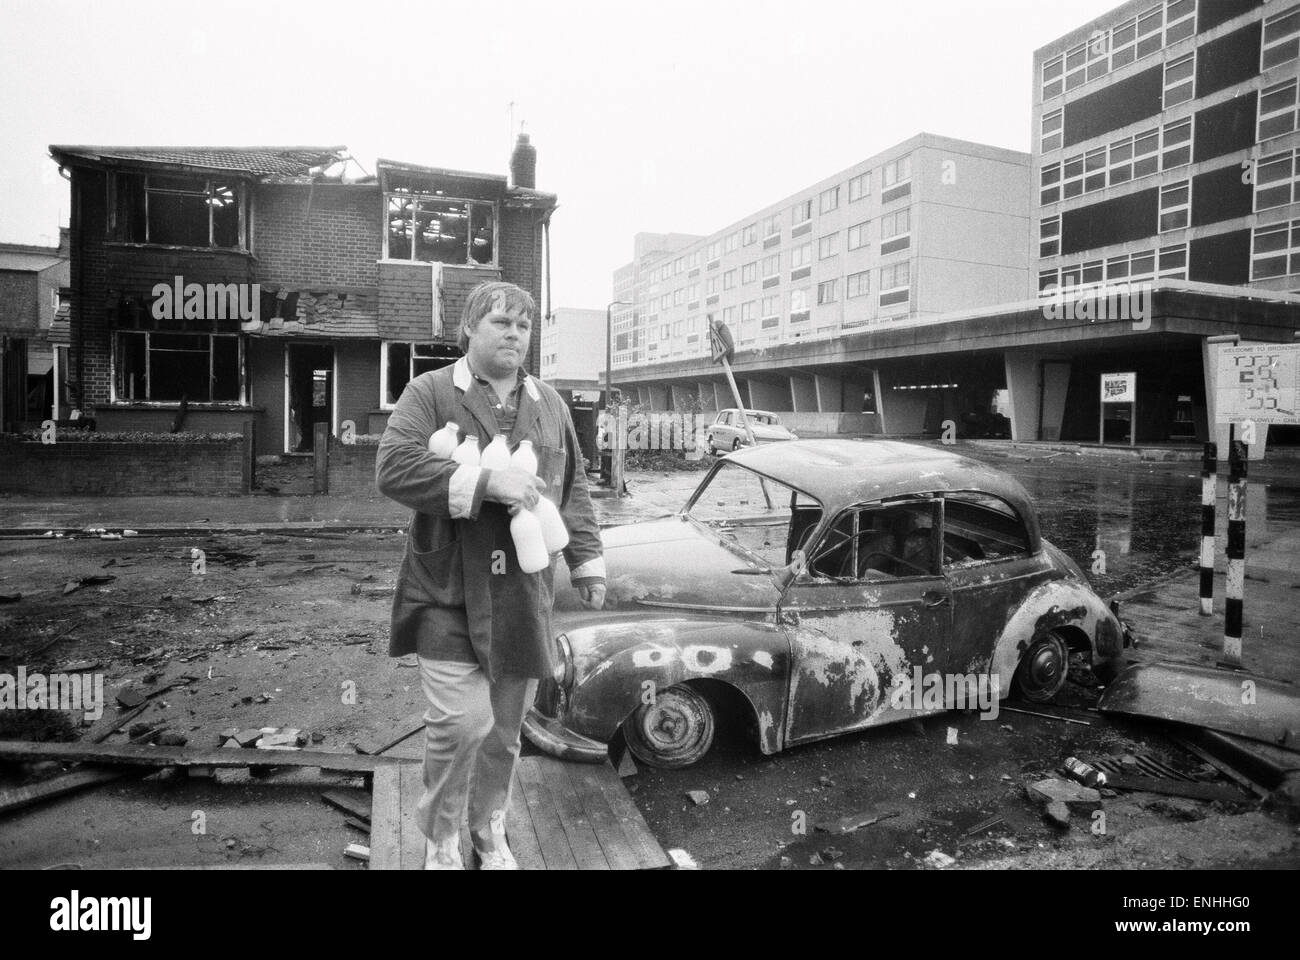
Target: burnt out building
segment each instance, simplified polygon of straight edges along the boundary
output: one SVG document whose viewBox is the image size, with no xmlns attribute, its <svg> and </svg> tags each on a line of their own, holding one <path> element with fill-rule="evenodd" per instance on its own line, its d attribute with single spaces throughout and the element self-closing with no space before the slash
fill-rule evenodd
<svg viewBox="0 0 1300 960">
<path fill-rule="evenodd" d="M 469 291 L 483 280 L 508 280 L 531 292 L 541 307 L 549 223 L 557 198 L 534 189 L 535 151 L 522 135 L 511 160 L 512 176 L 466 172 L 380 159 L 374 175 L 347 177 L 349 159 L 343 147 L 149 147 L 51 146 L 51 155 L 72 182 L 69 366 L 70 393 L 101 430 L 167 431 L 180 419 L 184 430 L 239 433 L 252 421 L 259 456 L 311 450 L 315 424 L 325 422 L 336 437 L 350 421 L 356 434 L 378 434 L 410 378 L 454 361 L 461 309 Z M 530 372 L 538 374 L 537 349 L 528 358 Z"/>
</svg>

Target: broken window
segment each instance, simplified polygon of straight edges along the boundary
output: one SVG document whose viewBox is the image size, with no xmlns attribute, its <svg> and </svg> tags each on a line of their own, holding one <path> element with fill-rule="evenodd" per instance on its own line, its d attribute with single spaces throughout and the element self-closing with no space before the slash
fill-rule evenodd
<svg viewBox="0 0 1300 960">
<path fill-rule="evenodd" d="M 874 581 L 935 574 L 934 541 L 936 506 L 933 502 L 912 501 L 902 503 L 869 505 L 849 509 L 839 516 L 823 538 L 810 560 L 810 569 L 814 576 L 843 580 Z"/>
<path fill-rule="evenodd" d="M 381 363 L 381 388 L 383 401 L 381 405 L 384 409 L 392 409 L 410 381 L 423 373 L 438 369 L 453 362 L 461 355 L 458 349 L 446 344 L 432 343 L 384 342 Z"/>
<path fill-rule="evenodd" d="M 178 402 L 184 399 L 190 402 L 243 402 L 241 372 L 243 365 L 241 338 L 237 335 L 226 335 L 119 330 L 115 339 L 114 362 L 115 402 Z"/>
<path fill-rule="evenodd" d="M 246 249 L 244 232 L 246 192 L 237 180 L 169 176 L 120 174 L 111 179 L 110 190 L 115 192 L 109 226 L 110 236 L 130 242 L 227 249 Z"/>
<path fill-rule="evenodd" d="M 389 259 L 452 264 L 470 264 L 491 265 L 495 263 L 495 208 L 491 202 L 452 199 L 403 191 L 388 194 L 385 202 L 387 214 L 386 245 L 385 257 Z"/>
<path fill-rule="evenodd" d="M 800 541 L 813 529 L 821 515 L 821 505 L 808 494 L 724 460 L 694 496 L 688 512 L 692 518 L 713 528 L 729 544 L 773 567 L 785 564 L 796 543 L 796 525 Z"/>
<path fill-rule="evenodd" d="M 1004 500 L 990 495 L 973 492 L 955 492 L 945 495 L 943 551 L 945 566 L 961 566 L 988 560 L 999 560 L 1029 554 L 1029 536 L 1024 524 L 1016 510 Z"/>
</svg>

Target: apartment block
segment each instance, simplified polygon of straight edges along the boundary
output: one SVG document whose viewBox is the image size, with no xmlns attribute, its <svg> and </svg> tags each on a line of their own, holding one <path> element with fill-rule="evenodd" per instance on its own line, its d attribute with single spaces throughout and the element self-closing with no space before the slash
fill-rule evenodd
<svg viewBox="0 0 1300 960">
<path fill-rule="evenodd" d="M 637 234 L 634 260 L 614 273 L 614 299 L 629 301 L 615 316 L 614 369 L 708 356 L 708 322 L 714 318 L 727 324 L 739 350 L 834 337 L 900 321 L 1021 299 L 1029 289 L 1030 157 L 1024 153 L 923 133 L 768 205 L 710 235 Z"/>
<path fill-rule="evenodd" d="M 1297 120 L 1297 76 L 1300 71 L 1300 4 L 1276 0 L 1133 0 L 1052 42 L 1034 53 L 1032 143 L 1035 183 L 1033 236 L 1038 289 L 1097 283 L 1164 279 L 1256 287 L 1279 292 L 1300 290 L 1300 132 Z"/>
</svg>

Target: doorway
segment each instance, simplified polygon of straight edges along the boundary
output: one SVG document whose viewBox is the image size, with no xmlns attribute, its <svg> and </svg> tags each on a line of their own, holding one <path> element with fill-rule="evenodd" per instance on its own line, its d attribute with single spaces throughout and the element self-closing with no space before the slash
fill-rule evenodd
<svg viewBox="0 0 1300 960">
<path fill-rule="evenodd" d="M 286 346 L 286 418 L 285 449 L 286 453 L 311 453 L 314 449 L 315 424 L 322 423 L 333 426 L 335 362 L 334 347 L 325 345 L 291 345 Z"/>
</svg>

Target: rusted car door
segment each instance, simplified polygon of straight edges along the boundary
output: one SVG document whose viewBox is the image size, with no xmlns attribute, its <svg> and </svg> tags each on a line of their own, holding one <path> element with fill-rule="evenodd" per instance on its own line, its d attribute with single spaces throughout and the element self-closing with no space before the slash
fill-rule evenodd
<svg viewBox="0 0 1300 960">
<path fill-rule="evenodd" d="M 931 500 L 910 500 L 904 502 L 861 504 L 841 512 L 809 554 L 809 568 L 788 586 L 779 609 L 779 620 L 791 643 L 791 671 L 785 742 L 790 745 L 915 715 L 916 711 L 891 704 L 891 689 L 918 666 L 923 671 L 942 669 L 951 626 L 951 594 L 939 567 L 939 504 Z M 909 540 L 912 552 L 905 561 Z"/>
<path fill-rule="evenodd" d="M 944 542 L 944 568 L 952 593 L 953 632 L 943 669 L 956 674 L 980 673 L 987 669 L 996 643 L 1009 619 L 1019 607 L 1026 594 L 1050 575 L 1050 565 L 1042 553 L 1031 555 L 1028 530 L 1014 508 L 1001 499 L 978 492 L 966 491 L 945 494 L 943 514 Z M 1012 677 L 999 677 L 1002 691 L 1008 688 Z"/>
</svg>

